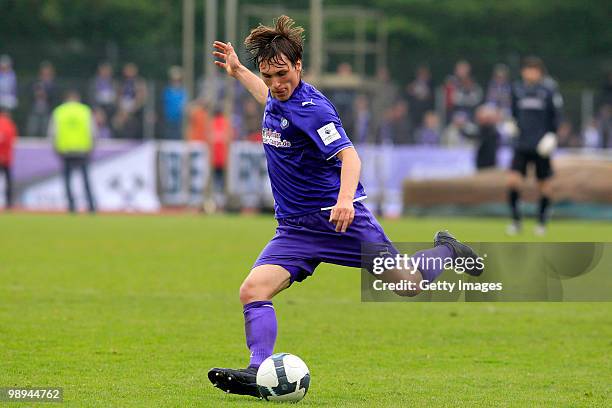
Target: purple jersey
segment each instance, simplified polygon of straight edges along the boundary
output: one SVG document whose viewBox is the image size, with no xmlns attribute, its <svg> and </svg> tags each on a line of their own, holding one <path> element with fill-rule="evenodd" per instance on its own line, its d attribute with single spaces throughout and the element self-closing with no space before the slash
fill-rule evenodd
<svg viewBox="0 0 612 408">
<path fill-rule="evenodd" d="M 262 135 L 275 205 L 276 218 L 299 216 L 330 208 L 336 204 L 340 186 L 341 161 L 335 156 L 341 151 L 352 146 L 343 128 L 335 108 L 327 98 L 311 85 L 302 81 L 287 101 L 281 101 L 268 96 L 262 124 Z M 359 182 L 355 195 L 355 201 L 366 198 L 363 187 Z"/>
</svg>

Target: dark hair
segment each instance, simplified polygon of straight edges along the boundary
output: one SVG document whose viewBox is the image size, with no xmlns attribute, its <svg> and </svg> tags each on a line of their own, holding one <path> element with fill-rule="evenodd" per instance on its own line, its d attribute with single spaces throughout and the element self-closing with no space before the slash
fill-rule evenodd
<svg viewBox="0 0 612 408">
<path fill-rule="evenodd" d="M 244 43 L 247 50 L 251 55 L 250 59 L 259 70 L 260 63 L 266 63 L 279 66 L 284 64 L 280 56 L 284 55 L 294 67 L 298 61 L 302 59 L 303 49 L 303 34 L 304 30 L 301 26 L 293 27 L 294 21 L 286 15 L 281 15 L 275 22 L 273 27 L 260 25 L 252 30 Z"/>
<path fill-rule="evenodd" d="M 72 99 L 70 98 L 79 99 L 80 101 L 81 96 L 79 90 L 73 87 L 72 87 L 65 89 L 64 96 L 65 100 Z"/>
<path fill-rule="evenodd" d="M 522 68 L 535 68 L 539 69 L 542 73 L 546 73 L 546 69 L 544 63 L 541 58 L 534 56 L 527 56 L 523 61 Z"/>
</svg>

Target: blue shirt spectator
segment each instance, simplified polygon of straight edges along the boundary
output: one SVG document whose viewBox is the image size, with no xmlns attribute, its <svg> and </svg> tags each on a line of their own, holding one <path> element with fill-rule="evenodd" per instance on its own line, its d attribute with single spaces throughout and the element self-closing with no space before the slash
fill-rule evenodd
<svg viewBox="0 0 612 408">
<path fill-rule="evenodd" d="M 16 76 L 13 70 L 11 58 L 7 55 L 2 55 L 0 58 L 0 107 L 10 112 L 17 107 L 18 102 L 17 95 L 17 83 Z"/>
<path fill-rule="evenodd" d="M 164 137 L 167 139 L 182 139 L 182 130 L 183 114 L 187 98 L 187 93 L 182 83 L 182 72 L 181 68 L 177 66 L 172 66 L 169 71 L 170 82 L 163 92 L 163 109 L 165 125 L 165 133 Z"/>
</svg>

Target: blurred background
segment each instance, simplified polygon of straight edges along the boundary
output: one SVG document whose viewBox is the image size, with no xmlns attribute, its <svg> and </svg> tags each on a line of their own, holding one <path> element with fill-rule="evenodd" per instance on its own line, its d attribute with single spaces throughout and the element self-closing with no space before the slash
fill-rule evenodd
<svg viewBox="0 0 612 408">
<path fill-rule="evenodd" d="M 85 0 L 77 2 L 60 0 L 0 0 L 0 108 L 17 129 L 16 142 L 3 144 L 13 152 L 3 166 L 10 169 L 11 195 L 1 194 L 0 205 L 26 211 L 64 211 L 68 206 L 64 190 L 62 165 L 48 131 L 51 112 L 60 104 L 67 89 L 78 90 L 82 101 L 92 108 L 96 131 L 89 169 L 91 189 L 99 211 L 188 211 L 252 213 L 271 210 L 273 204 L 261 142 L 262 109 L 241 86 L 214 67 L 210 53 L 215 38 L 238 45 L 242 62 L 248 64 L 241 41 L 258 23 L 271 24 L 274 18 L 285 13 L 306 29 L 305 57 L 306 79 L 322 90 L 336 106 L 345 129 L 361 154 L 369 207 L 387 219 L 409 214 L 481 215 L 506 216 L 505 171 L 512 156 L 509 127 L 511 83 L 519 79 L 521 59 L 532 54 L 544 59 L 548 79 L 563 97 L 563 117 L 558 131 L 559 149 L 555 155 L 554 208 L 558 216 L 612 219 L 612 34 L 608 2 L 563 0 L 497 2 L 470 0 L 277 1 L 217 0 Z M 87 194 L 76 176 L 71 179 L 77 209 L 85 209 Z M 526 200 L 535 200 L 535 184 L 527 186 Z M 0 192 L 9 188 L 6 177 L 0 177 Z"/>
</svg>

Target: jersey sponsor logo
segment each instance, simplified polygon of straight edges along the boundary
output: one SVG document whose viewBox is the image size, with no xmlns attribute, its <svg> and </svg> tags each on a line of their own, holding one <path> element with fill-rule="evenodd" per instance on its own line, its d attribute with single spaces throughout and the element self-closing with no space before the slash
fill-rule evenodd
<svg viewBox="0 0 612 408">
<path fill-rule="evenodd" d="M 337 130 L 333 122 L 331 122 L 318 129 L 317 128 L 317 132 L 323 142 L 326 146 L 335 141 L 341 138 L 341 136 Z"/>
<path fill-rule="evenodd" d="M 518 101 L 518 105 L 520 109 L 543 110 L 544 108 L 544 100 L 534 97 L 526 97 Z"/>
<path fill-rule="evenodd" d="M 286 129 L 289 125 L 289 121 L 285 118 L 283 117 L 281 120 L 280 124 L 282 129 Z"/>
<path fill-rule="evenodd" d="M 280 133 L 273 130 L 266 128 L 262 128 L 262 143 L 270 145 L 276 147 L 280 147 L 284 148 L 291 147 L 291 142 L 287 140 L 281 140 L 281 136 Z"/>
<path fill-rule="evenodd" d="M 310 101 L 303 101 L 302 104 L 303 107 L 309 105 L 316 105 L 313 101 L 311 97 Z"/>
</svg>

